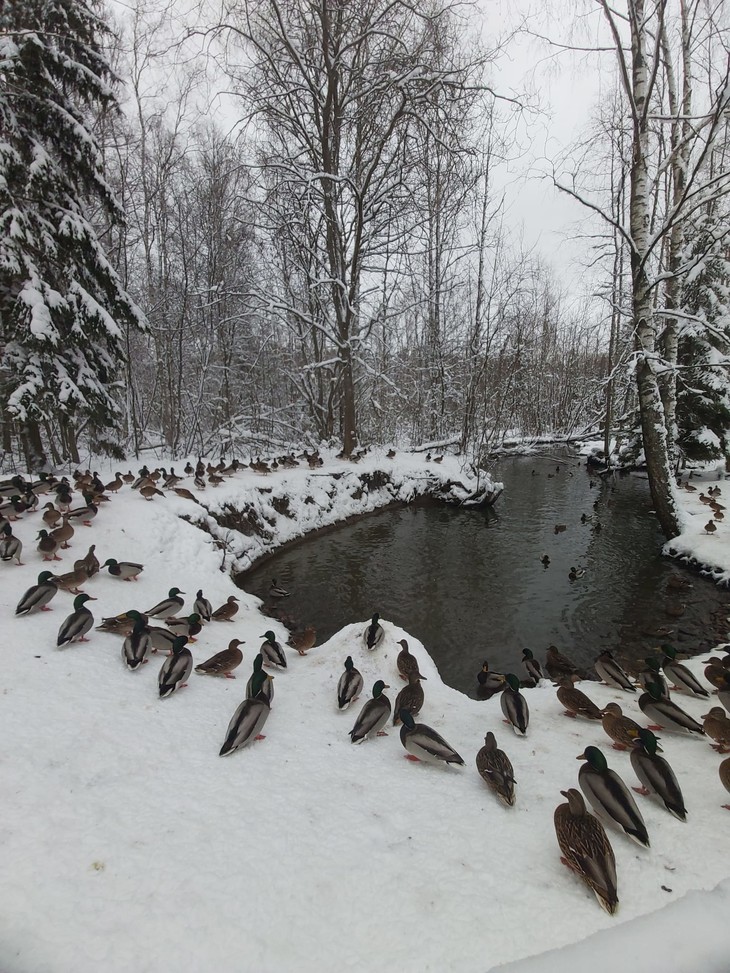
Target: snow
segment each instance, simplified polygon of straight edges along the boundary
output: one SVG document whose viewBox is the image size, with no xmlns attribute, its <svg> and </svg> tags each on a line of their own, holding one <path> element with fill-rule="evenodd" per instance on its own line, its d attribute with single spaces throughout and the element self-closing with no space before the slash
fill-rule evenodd
<svg viewBox="0 0 730 973">
<path fill-rule="evenodd" d="M 720 486 L 722 493 L 717 499 L 721 505 L 729 507 L 730 491 L 724 478 L 724 460 L 717 469 L 714 464 L 708 464 L 703 472 L 692 476 L 687 482 L 696 489 L 692 493 L 680 488 L 675 491 L 675 496 L 679 504 L 683 531 L 665 544 L 663 553 L 699 567 L 703 574 L 710 576 L 718 583 L 730 586 L 730 514 L 727 520 L 716 520 L 711 508 L 699 498 L 702 493 L 707 497 L 709 488 Z M 715 525 L 715 533 L 706 533 L 705 526 L 712 520 Z M 712 432 L 705 430 L 708 435 L 704 440 L 709 442 Z"/>
<path fill-rule="evenodd" d="M 562 789 L 576 785 L 577 755 L 590 743 L 603 747 L 611 766 L 634 785 L 628 756 L 611 750 L 599 725 L 564 718 L 551 684 L 528 692 L 531 720 L 527 738 L 516 738 L 502 722 L 499 700 L 473 701 L 444 685 L 425 647 L 386 620 L 383 647 L 369 654 L 359 641 L 368 619 L 358 619 L 303 658 L 288 649 L 289 671 L 275 673 L 276 694 L 263 741 L 222 760 L 217 755 L 265 630 L 287 634 L 220 570 L 221 554 L 207 534 L 177 516 L 201 513 L 193 503 L 170 495 L 148 502 L 126 487 L 101 509 L 91 528 L 78 527 L 61 565 L 44 565 L 34 548 L 40 514 L 25 515 L 13 528 L 25 545 L 22 568 L 1 564 L 0 610 L 4 632 L 0 783 L 5 800 L 0 832 L 5 881 L 0 885 L 0 968 L 3 973 L 117 973 L 317 971 L 396 969 L 409 973 L 451 970 L 478 973 L 518 960 L 515 972 L 605 968 L 607 957 L 641 973 L 723 969 L 730 868 L 727 798 L 717 775 L 718 758 L 704 740 L 664 733 L 663 746 L 684 790 L 690 821 L 683 825 L 652 799 L 639 799 L 653 845 L 647 852 L 610 829 L 618 867 L 620 912 L 612 919 L 599 908 L 593 895 L 561 865 L 551 819 Z M 176 584 L 191 607 L 198 587 L 217 606 L 236 593 L 242 606 L 233 623 L 208 623 L 192 649 L 197 664 L 235 638 L 244 638 L 244 660 L 237 681 L 191 675 L 189 686 L 165 701 L 157 698 L 158 655 L 134 674 L 120 662 L 121 638 L 93 630 L 90 643 L 55 650 L 55 634 L 73 599 L 60 591 L 47 613 L 15 619 L 14 605 L 44 567 L 66 570 L 94 542 L 99 557 L 141 561 L 146 567 L 138 583 L 123 583 L 103 572 L 86 584 L 96 619 L 133 607 L 147 609 Z M 391 702 L 401 685 L 394 661 L 404 636 L 427 678 L 421 720 L 439 731 L 465 758 L 464 769 L 406 762 L 397 731 L 354 747 L 347 735 L 376 678 L 385 678 Z M 271 487 L 269 501 L 301 480 L 330 502 L 318 518 L 349 514 L 353 496 L 344 489 L 334 510 L 327 491 L 350 480 L 334 459 L 321 471 L 296 470 L 259 478 L 247 471 L 199 497 L 220 507 Z M 515 808 L 502 807 L 477 774 L 473 759 L 490 729 L 514 763 L 518 797 Z M 348 653 L 363 674 L 367 693 L 349 712 L 337 712 L 336 684 Z M 424 459 L 398 456 L 393 465 L 396 482 L 417 487 Z M 638 716 L 634 698 L 594 683 L 582 687 L 599 704 L 618 699 L 627 714 Z M 271 508 L 272 530 L 278 542 L 295 535 L 298 526 Z M 679 699 L 695 718 L 708 710 L 707 701 Z M 578 941 L 571 949 L 526 959 Z"/>
</svg>

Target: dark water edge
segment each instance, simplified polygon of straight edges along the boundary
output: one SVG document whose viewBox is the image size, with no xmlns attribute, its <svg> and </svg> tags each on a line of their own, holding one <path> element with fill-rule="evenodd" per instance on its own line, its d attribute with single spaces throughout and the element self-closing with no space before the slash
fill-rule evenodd
<svg viewBox="0 0 730 973">
<path fill-rule="evenodd" d="M 424 503 L 388 509 L 307 538 L 279 552 L 236 579 L 242 588 L 266 600 L 273 576 L 292 593 L 280 606 L 291 623 L 316 626 L 320 643 L 354 620 L 368 618 L 375 610 L 423 641 L 447 685 L 476 696 L 476 673 L 486 658 L 494 669 L 522 673 L 519 663 L 523 647 L 530 647 L 540 659 L 551 642 L 582 665 L 589 665 L 605 647 L 627 660 L 643 658 L 665 640 L 690 653 L 704 650 L 726 635 L 730 596 L 711 582 L 661 556 L 662 536 L 652 512 L 647 480 L 633 475 L 602 483 L 574 456 L 505 457 L 496 463 L 492 474 L 505 482 L 505 492 L 494 509 L 475 511 Z M 694 587 L 680 592 L 666 587 L 671 576 L 686 579 Z M 573 565 L 581 577 L 569 580 Z M 541 560 L 546 553 L 551 561 L 546 569 Z"/>
</svg>

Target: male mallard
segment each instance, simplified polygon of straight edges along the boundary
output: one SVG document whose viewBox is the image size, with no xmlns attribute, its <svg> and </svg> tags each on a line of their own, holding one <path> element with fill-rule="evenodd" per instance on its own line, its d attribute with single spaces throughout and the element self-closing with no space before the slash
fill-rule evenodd
<svg viewBox="0 0 730 973">
<path fill-rule="evenodd" d="M 720 706 L 716 706 L 711 708 L 709 712 L 703 715 L 703 727 L 706 735 L 707 735 L 717 742 L 711 746 L 720 753 L 727 753 L 730 749 L 730 720 L 727 716 L 724 709 Z"/>
<path fill-rule="evenodd" d="M 638 703 L 641 710 L 654 723 L 649 729 L 662 729 L 692 732 L 704 736 L 704 728 L 688 714 L 671 700 L 662 695 L 661 687 L 657 682 L 647 684 L 647 691 L 639 698 Z"/>
<path fill-rule="evenodd" d="M 696 697 L 705 698 L 709 697 L 709 693 L 703 688 L 696 678 L 688 668 L 676 661 L 676 650 L 671 644 L 665 644 L 660 647 L 664 654 L 661 663 L 664 674 L 676 685 L 672 686 L 679 691 L 687 692 Z"/>
<path fill-rule="evenodd" d="M 411 711 L 406 708 L 402 708 L 398 715 L 402 724 L 400 732 L 401 743 L 408 752 L 407 759 L 417 761 L 421 760 L 430 763 L 439 763 L 464 765 L 464 759 L 434 730 L 425 724 L 415 723 Z"/>
<path fill-rule="evenodd" d="M 487 659 L 482 663 L 482 668 L 477 674 L 477 680 L 480 694 L 488 698 L 495 694 L 503 689 L 505 682 L 505 678 L 504 674 L 491 671 Z"/>
<path fill-rule="evenodd" d="M 618 907 L 616 867 L 614 854 L 604 828 L 597 818 L 588 813 L 581 793 L 575 787 L 560 793 L 567 799 L 567 803 L 561 804 L 555 809 L 554 822 L 557 840 L 563 856 L 562 861 L 582 879 L 595 894 L 601 906 L 608 914 L 613 915 Z"/>
<path fill-rule="evenodd" d="M 45 529 L 41 529 L 37 536 L 38 542 L 36 551 L 43 555 L 43 561 L 60 560 L 62 559 L 57 555 L 58 543 Z"/>
<path fill-rule="evenodd" d="M 15 611 L 15 615 L 28 615 L 37 609 L 43 611 L 52 611 L 47 606 L 57 593 L 58 588 L 51 572 L 46 570 L 39 573 L 37 584 L 28 589 L 19 601 Z"/>
<path fill-rule="evenodd" d="M 107 617 L 102 618 L 101 624 L 97 626 L 97 630 L 113 634 L 125 636 L 129 635 L 133 630 L 135 624 L 139 619 L 143 619 L 146 625 L 147 617 L 142 615 L 137 611 L 133 609 L 115 616 Z"/>
<path fill-rule="evenodd" d="M 193 666 L 193 659 L 192 654 L 186 646 L 187 638 L 183 636 L 175 636 L 171 647 L 172 651 L 170 656 L 164 660 L 158 676 L 159 692 L 159 698 L 166 698 L 178 690 L 185 687 Z"/>
<path fill-rule="evenodd" d="M 619 750 L 631 750 L 641 728 L 636 722 L 623 714 L 620 706 L 614 702 L 610 702 L 603 708 L 602 726 L 607 735 L 611 738 L 613 748 Z"/>
<path fill-rule="evenodd" d="M 573 718 L 580 715 L 588 719 L 601 720 L 602 712 L 590 698 L 574 686 L 571 679 L 563 678 L 556 692 L 557 697 L 565 709 L 565 715 Z M 573 675 L 572 679 L 577 678 Z"/>
<path fill-rule="evenodd" d="M 195 673 L 222 676 L 232 679 L 236 678 L 232 671 L 240 665 L 244 656 L 238 646 L 244 644 L 244 640 L 232 639 L 229 643 L 228 648 L 219 652 L 206 661 L 195 667 Z"/>
<path fill-rule="evenodd" d="M 391 688 L 381 680 L 377 680 L 373 686 L 372 698 L 365 703 L 358 716 L 354 726 L 349 735 L 352 743 L 360 743 L 370 735 L 387 736 L 383 728 L 386 724 L 391 713 L 391 702 L 383 693 L 383 689 Z"/>
<path fill-rule="evenodd" d="M 146 621 L 139 616 L 134 622 L 132 632 L 125 637 L 121 652 L 122 659 L 128 669 L 134 671 L 147 661 L 148 656 L 152 648 L 152 641 Z"/>
<path fill-rule="evenodd" d="M 721 762 L 718 769 L 721 782 L 726 791 L 730 792 L 730 758 L 727 758 Z M 725 809 L 730 810 L 730 804 L 721 805 Z"/>
<path fill-rule="evenodd" d="M 641 727 L 630 756 L 631 763 L 637 777 L 642 784 L 642 788 L 633 788 L 636 792 L 647 795 L 653 792 L 662 800 L 666 808 L 681 821 L 686 821 L 687 812 L 681 790 L 673 771 L 668 762 L 656 753 L 659 749 L 657 739 L 651 731 Z"/>
<path fill-rule="evenodd" d="M 119 562 L 113 558 L 109 558 L 101 567 L 108 567 L 110 575 L 121 579 L 125 581 L 136 581 L 138 576 L 144 569 L 143 565 L 138 563 L 125 561 Z"/>
<path fill-rule="evenodd" d="M 638 677 L 639 683 L 644 690 L 648 690 L 649 684 L 654 683 L 660 688 L 662 697 L 669 699 L 670 695 L 667 681 L 662 672 L 659 660 L 655 657 L 648 657 L 644 660 L 645 664 L 645 668 L 640 671 Z"/>
<path fill-rule="evenodd" d="M 290 596 L 290 592 L 278 584 L 276 578 L 273 578 L 271 586 L 268 592 L 269 597 L 275 599 L 282 599 Z"/>
<path fill-rule="evenodd" d="M 20 561 L 23 545 L 19 538 L 14 535 L 10 524 L 6 523 L 2 530 L 2 539 L 0 539 L 0 561 L 8 562 L 14 559 L 19 567 L 23 562 Z"/>
<path fill-rule="evenodd" d="M 150 618 L 174 616 L 177 615 L 184 605 L 184 600 L 180 595 L 186 594 L 176 587 L 169 588 L 168 597 L 159 602 L 151 609 L 144 613 Z"/>
<path fill-rule="evenodd" d="M 578 667 L 570 660 L 566 656 L 562 655 L 554 645 L 550 645 L 546 652 L 546 658 L 545 667 L 550 677 L 553 681 L 559 681 L 562 676 L 570 676 L 578 672 Z"/>
<path fill-rule="evenodd" d="M 255 658 L 253 664 L 252 674 L 247 683 L 246 690 L 246 698 L 253 698 L 254 694 L 254 680 L 257 674 L 263 672 L 263 657 L 260 652 Z M 263 683 L 262 687 L 259 691 L 265 695 L 270 704 L 273 700 L 274 690 L 274 681 L 272 676 Z"/>
<path fill-rule="evenodd" d="M 260 651 L 264 660 L 264 665 L 270 666 L 274 666 L 281 669 L 287 669 L 287 660 L 282 646 L 276 639 L 275 633 L 269 629 L 262 637 L 266 640 L 262 644 Z"/>
<path fill-rule="evenodd" d="M 202 589 L 199 589 L 196 594 L 196 599 L 193 607 L 193 611 L 200 615 L 206 622 L 211 621 L 212 611 L 212 606 L 209 600 L 204 597 Z M 169 595 L 172 597 L 172 588 Z M 166 614 L 173 614 L 173 612 L 169 612 Z"/>
<path fill-rule="evenodd" d="M 529 709 L 526 699 L 520 692 L 520 683 L 518 677 L 511 673 L 506 675 L 506 684 L 501 695 L 501 708 L 507 722 L 512 725 L 515 734 L 525 737 L 529 723 Z"/>
<path fill-rule="evenodd" d="M 636 689 L 624 670 L 614 658 L 612 654 L 609 650 L 603 650 L 595 660 L 594 667 L 601 680 L 609 686 L 629 692 L 635 693 Z"/>
<path fill-rule="evenodd" d="M 314 647 L 316 640 L 316 629 L 312 626 L 307 626 L 303 631 L 293 632 L 289 637 L 287 644 L 296 650 L 300 656 L 304 656 L 310 649 Z"/>
<path fill-rule="evenodd" d="M 539 662 L 534 656 L 530 649 L 526 648 L 523 651 L 522 663 L 526 671 L 529 678 L 539 685 L 540 681 L 544 678 L 542 668 Z"/>
<path fill-rule="evenodd" d="M 55 576 L 54 581 L 58 588 L 76 594 L 81 594 L 81 586 L 88 581 L 88 574 L 83 566 L 60 575 Z"/>
<path fill-rule="evenodd" d="M 62 549 L 67 549 L 71 546 L 68 543 L 75 533 L 74 528 L 68 520 L 68 516 L 64 515 L 61 525 L 51 531 L 51 535 L 59 544 Z"/>
<path fill-rule="evenodd" d="M 410 653 L 408 643 L 404 638 L 397 642 L 402 648 L 397 657 L 396 662 L 399 674 L 404 680 L 408 680 L 411 672 L 417 673 L 419 678 L 425 678 L 420 676 L 418 660 Z"/>
<path fill-rule="evenodd" d="M 398 693 L 393 710 L 393 725 L 397 725 L 400 721 L 400 714 L 402 709 L 407 709 L 416 717 L 422 708 L 424 701 L 424 692 L 420 682 L 426 678 L 422 676 L 417 672 L 410 672 L 408 684 Z"/>
<path fill-rule="evenodd" d="M 484 746 L 480 749 L 476 756 L 476 764 L 478 772 L 506 805 L 511 806 L 515 805 L 514 772 L 510 760 L 502 750 L 498 750 L 495 735 L 491 731 L 486 733 Z"/>
<path fill-rule="evenodd" d="M 89 641 L 84 637 L 92 627 L 95 621 L 91 612 L 85 605 L 88 600 L 97 600 L 87 594 L 83 593 L 76 596 L 73 603 L 74 611 L 64 621 L 59 629 L 57 637 L 57 648 L 75 641 L 84 642 Z"/>
<path fill-rule="evenodd" d="M 231 595 L 223 605 L 211 613 L 211 620 L 218 621 L 232 621 L 239 609 L 238 600 L 236 596 Z"/>
<path fill-rule="evenodd" d="M 368 650 L 374 650 L 380 645 L 384 638 L 384 630 L 379 622 L 379 614 L 375 613 L 372 617 L 370 624 L 366 628 L 363 633 L 363 640 Z"/>
<path fill-rule="evenodd" d="M 344 665 L 344 670 L 338 682 L 337 692 L 338 708 L 342 710 L 348 707 L 355 699 L 359 697 L 363 687 L 363 679 L 360 673 L 355 667 L 351 656 L 347 656 Z"/>
<path fill-rule="evenodd" d="M 202 629 L 202 623 L 200 617 L 197 613 L 193 613 L 184 618 L 178 618 L 171 616 L 164 619 L 165 626 L 176 635 L 185 635 L 190 642 L 195 642 L 197 636 Z"/>
<path fill-rule="evenodd" d="M 272 677 L 260 670 L 252 676 L 252 696 L 244 699 L 235 712 L 229 724 L 224 742 L 218 755 L 224 756 L 247 746 L 253 741 L 265 738 L 261 733 L 270 713 L 270 702 L 263 688 L 266 682 Z"/>
<path fill-rule="evenodd" d="M 177 636 L 166 628 L 158 626 L 150 626 L 149 629 L 153 652 L 162 651 L 171 654 L 173 650 L 173 644 L 178 637 L 185 638 L 184 636 Z"/>
<path fill-rule="evenodd" d="M 605 756 L 597 747 L 589 746 L 576 759 L 587 761 L 580 768 L 578 778 L 581 789 L 594 809 L 609 818 L 623 830 L 626 835 L 642 845 L 649 847 L 650 842 L 643 818 L 628 788 L 618 774 L 608 768 Z"/>
</svg>

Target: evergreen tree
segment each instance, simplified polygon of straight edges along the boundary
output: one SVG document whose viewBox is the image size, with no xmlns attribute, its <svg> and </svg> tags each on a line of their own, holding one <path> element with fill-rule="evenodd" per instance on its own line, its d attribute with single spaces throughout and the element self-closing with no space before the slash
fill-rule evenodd
<svg viewBox="0 0 730 973">
<path fill-rule="evenodd" d="M 28 429 L 43 420 L 56 426 L 71 458 L 75 458 L 74 420 L 87 419 L 96 429 L 112 424 L 118 411 L 114 388 L 120 384 L 124 326 L 145 327 L 142 318 L 106 258 L 90 217 L 93 206 L 95 220 L 113 225 L 123 217 L 103 173 L 101 156 L 91 129 L 100 111 L 117 108 L 112 87 L 115 79 L 100 47 L 108 29 L 86 0 L 6 0 L 0 7 L 0 390 L 3 412 L 20 420 Z"/>
</svg>

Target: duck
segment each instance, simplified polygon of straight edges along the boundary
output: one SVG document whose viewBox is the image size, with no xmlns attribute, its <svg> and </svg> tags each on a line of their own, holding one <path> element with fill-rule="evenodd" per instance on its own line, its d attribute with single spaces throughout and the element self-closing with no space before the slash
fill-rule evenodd
<svg viewBox="0 0 730 973">
<path fill-rule="evenodd" d="M 563 524 L 556 524 L 554 528 L 554 532 L 556 535 L 560 533 L 565 532 L 567 529 L 567 525 Z"/>
<path fill-rule="evenodd" d="M 159 626 L 149 626 L 149 631 L 152 644 L 152 653 L 159 651 L 165 652 L 169 655 L 172 653 L 174 640 L 179 637 L 186 638 L 185 636 L 177 636 L 166 628 Z"/>
<path fill-rule="evenodd" d="M 508 806 L 515 806 L 515 783 L 513 767 L 508 757 L 502 750 L 498 748 L 494 734 L 490 731 L 486 733 L 484 745 L 478 752 L 476 756 L 476 766 L 480 775 L 494 791 L 502 802 Z"/>
<path fill-rule="evenodd" d="M 218 621 L 232 621 L 239 609 L 238 597 L 231 595 L 224 604 L 211 613 L 211 620 Z"/>
<path fill-rule="evenodd" d="M 545 668 L 552 680 L 558 682 L 560 678 L 566 675 L 570 676 L 578 673 L 578 667 L 570 660 L 565 656 L 559 652 L 555 645 L 550 645 L 546 652 L 546 657 Z"/>
<path fill-rule="evenodd" d="M 21 598 L 16 607 L 15 616 L 21 616 L 31 614 L 34 610 L 47 611 L 52 611 L 48 606 L 49 602 L 54 598 L 58 591 L 58 587 L 50 571 L 44 570 L 38 576 L 37 583 L 28 589 Z"/>
<path fill-rule="evenodd" d="M 704 530 L 706 534 L 711 535 L 715 533 L 717 529 L 715 524 L 711 518 L 710 521 L 704 526 Z"/>
<path fill-rule="evenodd" d="M 166 495 L 152 484 L 146 483 L 139 487 L 139 493 L 143 496 L 146 501 L 152 501 L 156 495 L 162 497 Z"/>
<path fill-rule="evenodd" d="M 209 659 L 194 668 L 197 673 L 204 675 L 223 676 L 230 679 L 236 678 L 232 670 L 238 667 L 243 659 L 243 654 L 239 647 L 245 640 L 233 639 L 229 643 L 228 648 L 217 653 Z"/>
<path fill-rule="evenodd" d="M 726 672 L 722 680 L 723 681 L 718 681 L 717 691 L 718 699 L 727 712 L 730 713 L 730 672 Z"/>
<path fill-rule="evenodd" d="M 620 706 L 614 702 L 610 702 L 603 707 L 602 726 L 605 732 L 611 738 L 613 748 L 617 750 L 631 750 L 641 728 L 635 721 L 624 715 Z"/>
<path fill-rule="evenodd" d="M 349 735 L 352 743 L 361 743 L 370 736 L 388 736 L 383 728 L 386 724 L 391 714 L 391 704 L 389 698 L 384 695 L 384 690 L 391 687 L 382 680 L 377 680 L 374 684 L 372 690 L 372 698 L 364 704 Z"/>
<path fill-rule="evenodd" d="M 74 569 L 84 568 L 89 578 L 90 578 L 100 571 L 100 563 L 95 554 L 95 545 L 91 544 L 84 558 L 74 562 Z"/>
<path fill-rule="evenodd" d="M 181 688 L 185 688 L 193 666 L 193 659 L 191 651 L 186 647 L 187 637 L 183 635 L 173 635 L 170 645 L 170 654 L 163 663 L 158 676 L 159 696 L 160 700 L 168 697 Z M 154 629 L 150 627 L 149 632 L 152 645 L 154 651 Z"/>
<path fill-rule="evenodd" d="M 132 631 L 125 637 L 121 651 L 121 657 L 127 668 L 132 671 L 136 670 L 145 662 L 152 648 L 152 641 L 145 618 L 139 617 L 134 622 Z"/>
<path fill-rule="evenodd" d="M 574 581 L 579 579 L 585 575 L 585 569 L 581 568 L 577 568 L 573 566 L 569 571 L 569 580 Z"/>
<path fill-rule="evenodd" d="M 178 487 L 174 487 L 173 492 L 179 497 L 193 502 L 198 505 L 201 505 L 200 502 L 189 489 L 185 488 Z"/>
<path fill-rule="evenodd" d="M 264 689 L 265 684 L 273 678 L 262 670 L 258 670 L 252 677 L 252 695 L 244 699 L 235 712 L 229 723 L 224 742 L 219 752 L 219 756 L 225 756 L 244 748 L 256 740 L 266 739 L 261 732 L 270 714 L 270 700 Z"/>
<path fill-rule="evenodd" d="M 359 697 L 363 687 L 363 678 L 359 671 L 355 667 L 351 656 L 347 656 L 344 665 L 344 670 L 338 682 L 337 691 L 338 708 L 342 710 L 348 707 L 353 701 Z"/>
<path fill-rule="evenodd" d="M 253 698 L 254 677 L 258 673 L 263 672 L 263 657 L 260 652 L 255 658 L 253 664 L 252 674 L 247 683 L 246 690 L 246 698 Z M 265 681 L 260 692 L 263 692 L 270 704 L 273 700 L 274 692 L 274 680 L 273 676 Z"/>
<path fill-rule="evenodd" d="M 654 724 L 648 728 L 655 730 L 664 729 L 678 731 L 685 731 L 703 736 L 705 732 L 702 726 L 687 713 L 671 700 L 662 695 L 661 688 L 657 682 L 647 684 L 647 691 L 639 698 L 638 703 L 641 710 Z"/>
<path fill-rule="evenodd" d="M 501 708 L 507 722 L 511 724 L 516 735 L 526 736 L 529 723 L 529 709 L 525 697 L 519 692 L 520 686 L 519 680 L 515 674 L 510 673 L 505 676 L 506 684 L 501 695 Z"/>
<path fill-rule="evenodd" d="M 295 649 L 300 656 L 304 656 L 316 644 L 316 629 L 311 625 L 300 631 L 291 633 L 287 641 L 287 645 Z"/>
<path fill-rule="evenodd" d="M 647 796 L 652 792 L 661 799 L 668 811 L 681 821 L 686 822 L 687 811 L 682 793 L 674 772 L 668 762 L 657 753 L 661 750 L 654 734 L 648 729 L 640 728 L 639 732 L 630 755 L 632 767 L 642 786 L 633 788 L 636 792 Z"/>
<path fill-rule="evenodd" d="M 705 734 L 715 740 L 715 744 L 710 745 L 719 753 L 726 753 L 730 751 L 730 720 L 722 706 L 713 706 L 708 713 L 702 716 Z"/>
<path fill-rule="evenodd" d="M 68 519 L 81 522 L 85 526 L 90 527 L 98 512 L 98 508 L 93 501 L 93 496 L 89 493 L 83 493 L 85 505 L 81 507 L 69 510 L 67 514 Z"/>
<path fill-rule="evenodd" d="M 176 635 L 185 635 L 190 642 L 196 642 L 196 636 L 202 631 L 202 623 L 200 617 L 197 613 L 193 613 L 183 618 L 178 618 L 174 616 L 170 616 L 164 619 L 164 623 L 167 628 Z"/>
<path fill-rule="evenodd" d="M 136 581 L 139 575 L 144 569 L 143 565 L 133 562 L 122 561 L 120 562 L 113 558 L 109 558 L 101 567 L 108 567 L 110 575 L 125 581 Z"/>
<path fill-rule="evenodd" d="M 720 779 L 722 784 L 726 791 L 730 792 L 730 758 L 727 758 L 721 762 L 718 769 Z M 721 805 L 725 809 L 730 810 L 730 804 Z"/>
<path fill-rule="evenodd" d="M 530 649 L 526 648 L 523 651 L 522 663 L 527 673 L 528 677 L 538 685 L 545 677 L 540 663 L 534 656 Z"/>
<path fill-rule="evenodd" d="M 90 579 L 84 567 L 75 568 L 71 571 L 54 577 L 55 585 L 61 589 L 76 594 L 82 593 L 81 587 Z"/>
<path fill-rule="evenodd" d="M 47 502 L 44 507 L 45 511 L 42 516 L 42 519 L 49 529 L 55 528 L 62 519 L 63 515 L 61 511 L 55 508 L 52 502 Z"/>
<path fill-rule="evenodd" d="M 104 485 L 107 492 L 115 493 L 124 487 L 124 481 L 119 471 L 117 471 L 113 480 Z"/>
<path fill-rule="evenodd" d="M 59 543 L 51 536 L 47 530 L 41 529 L 38 534 L 36 539 L 38 539 L 37 550 L 43 557 L 43 561 L 62 560 L 57 554 Z"/>
<path fill-rule="evenodd" d="M 505 678 L 504 674 L 491 671 L 487 659 L 482 663 L 482 668 L 477 674 L 477 679 L 480 695 L 490 698 L 503 689 L 505 682 Z"/>
<path fill-rule="evenodd" d="M 159 602 L 150 609 L 144 613 L 150 618 L 177 616 L 184 604 L 184 598 L 179 596 L 186 594 L 177 587 L 173 587 L 169 589 L 167 597 Z"/>
<path fill-rule="evenodd" d="M 578 775 L 579 786 L 594 810 L 613 821 L 626 835 L 639 844 L 646 847 L 650 846 L 649 836 L 642 816 L 630 791 L 618 774 L 609 768 L 604 754 L 598 747 L 589 746 L 575 759 L 584 760 Z"/>
<path fill-rule="evenodd" d="M 2 539 L 0 539 L 0 560 L 7 562 L 14 560 L 19 567 L 24 563 L 20 560 L 22 553 L 23 546 L 21 540 L 13 534 L 12 528 L 10 524 L 6 523 L 2 529 Z"/>
<path fill-rule="evenodd" d="M 568 803 L 559 804 L 554 813 L 554 825 L 558 844 L 563 856 L 562 861 L 583 880 L 594 893 L 601 907 L 611 916 L 618 910 L 617 880 L 615 858 L 610 842 L 600 821 L 588 812 L 582 794 L 575 787 L 561 793 Z"/>
<path fill-rule="evenodd" d="M 411 672 L 417 673 L 419 678 L 425 678 L 420 675 L 418 660 L 410 652 L 407 640 L 401 639 L 396 643 L 402 647 L 396 659 L 396 665 L 401 678 L 407 681 Z"/>
<path fill-rule="evenodd" d="M 269 597 L 275 599 L 283 599 L 290 596 L 290 592 L 278 584 L 276 578 L 273 578 L 268 593 Z"/>
<path fill-rule="evenodd" d="M 374 650 L 381 644 L 384 638 L 384 630 L 379 622 L 379 614 L 375 613 L 372 617 L 371 622 L 366 628 L 363 633 L 363 640 L 368 650 Z"/>
<path fill-rule="evenodd" d="M 97 599 L 83 592 L 75 597 L 73 604 L 74 611 L 67 617 L 59 628 L 56 644 L 59 648 L 75 641 L 84 642 L 88 641 L 85 636 L 95 623 L 92 613 L 86 606 L 86 602 Z"/>
<path fill-rule="evenodd" d="M 410 672 L 408 679 L 408 684 L 400 690 L 396 699 L 393 712 L 393 725 L 398 725 L 400 718 L 400 714 L 403 709 L 407 709 L 415 716 L 419 714 L 424 702 L 424 692 L 420 682 L 426 679 L 417 672 Z"/>
<path fill-rule="evenodd" d="M 674 684 L 673 689 L 701 698 L 708 698 L 709 694 L 701 685 L 691 671 L 685 666 L 676 661 L 676 650 L 671 644 L 665 644 L 660 647 L 664 653 L 661 664 L 664 673 Z"/>
<path fill-rule="evenodd" d="M 671 575 L 668 580 L 666 585 L 667 591 L 682 591 L 693 588 L 693 584 L 688 580 L 677 575 Z"/>
<path fill-rule="evenodd" d="M 260 651 L 263 657 L 265 666 L 274 666 L 280 669 L 287 669 L 287 659 L 283 647 L 276 639 L 275 633 L 269 629 L 262 637 L 266 640 L 262 644 Z"/>
<path fill-rule="evenodd" d="M 649 684 L 655 684 L 660 688 L 663 698 L 669 699 L 670 695 L 668 683 L 662 672 L 659 660 L 654 657 L 647 657 L 645 660 L 645 668 L 639 672 L 638 677 L 639 684 L 646 691 L 648 688 Z"/>
<path fill-rule="evenodd" d="M 546 569 L 550 564 L 550 559 L 548 555 L 546 554 L 545 553 L 541 559 L 541 562 Z"/>
<path fill-rule="evenodd" d="M 585 694 L 573 685 L 574 675 L 573 679 L 563 678 L 560 683 L 556 692 L 557 697 L 565 710 L 565 715 L 574 718 L 579 715 L 591 720 L 602 720 L 602 710 Z"/>
<path fill-rule="evenodd" d="M 204 595 L 202 589 L 199 589 L 196 593 L 196 599 L 193 607 L 193 611 L 200 615 L 206 622 L 211 621 L 212 611 L 212 607 L 211 603 Z M 179 588 L 177 594 L 183 594 L 179 590 Z M 172 597 L 171 591 L 169 596 Z"/>
<path fill-rule="evenodd" d="M 704 670 L 704 676 L 711 685 L 716 689 L 721 691 L 725 687 L 728 671 L 725 667 L 723 660 L 716 656 L 712 656 L 707 660 L 707 664 Z"/>
<path fill-rule="evenodd" d="M 68 519 L 68 515 L 64 515 L 60 526 L 51 531 L 51 535 L 59 544 L 62 549 L 68 549 L 70 546 L 69 542 L 75 533 L 74 527 L 70 523 Z"/>
<path fill-rule="evenodd" d="M 634 693 L 636 692 L 636 688 L 631 681 L 628 675 L 615 659 L 612 653 L 608 650 L 603 650 L 595 660 L 594 667 L 601 680 L 608 685 L 621 690 Z"/>
<path fill-rule="evenodd" d="M 137 611 L 133 609 L 127 612 L 123 612 L 116 616 L 106 617 L 102 618 L 101 624 L 97 626 L 97 630 L 119 635 L 126 636 L 131 633 L 137 620 L 142 619 L 147 623 L 147 618 Z M 156 651 L 153 645 L 152 651 Z"/>
<path fill-rule="evenodd" d="M 406 759 L 416 762 L 438 763 L 464 765 L 464 760 L 444 738 L 433 729 L 425 724 L 415 723 L 411 710 L 402 707 L 397 717 L 401 723 L 400 737 L 402 745 L 408 752 Z"/>
</svg>

